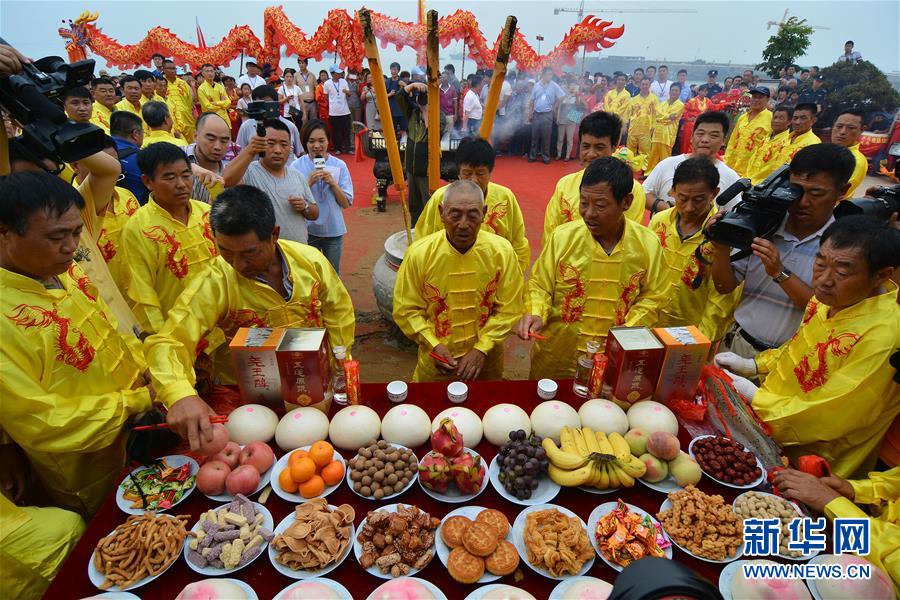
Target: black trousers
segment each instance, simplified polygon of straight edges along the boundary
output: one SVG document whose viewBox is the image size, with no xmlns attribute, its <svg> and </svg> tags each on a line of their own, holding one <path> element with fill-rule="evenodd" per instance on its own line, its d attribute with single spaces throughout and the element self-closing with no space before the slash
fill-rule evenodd
<svg viewBox="0 0 900 600">
<path fill-rule="evenodd" d="M 351 114 L 338 116 L 330 116 L 329 118 L 332 128 L 332 134 L 334 137 L 334 146 L 336 150 L 343 152 L 348 152 L 351 148 L 350 142 L 351 124 Z"/>
</svg>

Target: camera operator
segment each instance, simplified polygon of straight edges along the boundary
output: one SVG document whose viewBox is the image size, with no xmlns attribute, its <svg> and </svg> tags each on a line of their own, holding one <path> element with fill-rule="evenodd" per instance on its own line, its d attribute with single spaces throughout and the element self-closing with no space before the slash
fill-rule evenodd
<svg viewBox="0 0 900 600">
<path fill-rule="evenodd" d="M 743 281 L 744 288 L 734 314 L 735 323 L 726 331 L 720 350 L 751 359 L 760 352 L 782 345 L 795 333 L 801 321 L 804 308 L 812 296 L 812 270 L 822 233 L 834 220 L 832 212 L 835 205 L 846 193 L 855 162 L 850 151 L 834 144 L 817 144 L 799 150 L 790 163 L 790 182 L 803 190 L 802 197 L 791 205 L 781 224 L 770 240 L 757 237 L 752 241 L 752 255 L 731 263 L 731 247 L 715 242 L 713 246 L 715 251 L 711 270 L 715 288 L 719 293 L 729 294 Z M 722 217 L 723 211 L 710 220 L 708 228 Z"/>
<path fill-rule="evenodd" d="M 63 95 L 63 107 L 68 118 L 79 123 L 87 123 L 91 121 L 93 107 L 92 102 L 92 96 L 90 92 L 87 88 L 81 86 L 72 88 L 66 90 Z"/>
<path fill-rule="evenodd" d="M 236 137 L 236 143 L 242 148 L 248 145 L 252 137 L 256 134 L 257 128 L 257 120 L 254 118 L 248 118 L 241 124 Z M 293 121 L 279 114 L 278 118 L 287 125 L 290 132 L 291 145 L 292 153 L 294 158 L 299 157 L 302 153 L 299 131 Z M 275 89 L 269 85 L 260 85 L 253 90 L 251 94 L 253 102 L 260 102 L 265 101 L 274 102 L 278 102 L 278 95 Z"/>
</svg>

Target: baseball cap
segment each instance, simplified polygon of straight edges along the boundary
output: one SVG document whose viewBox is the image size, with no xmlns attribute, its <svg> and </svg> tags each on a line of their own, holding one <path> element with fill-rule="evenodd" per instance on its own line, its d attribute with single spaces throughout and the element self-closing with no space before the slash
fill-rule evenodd
<svg viewBox="0 0 900 600">
<path fill-rule="evenodd" d="M 756 86 L 754 87 L 750 87 L 748 91 L 751 94 L 757 93 L 765 96 L 766 97 L 771 97 L 771 92 L 768 87 L 762 86 Z"/>
<path fill-rule="evenodd" d="M 716 76 L 718 75 L 718 71 L 714 69 L 710 70 L 709 70 L 707 74 L 709 76 Z"/>
<path fill-rule="evenodd" d="M 818 81 L 823 81 L 825 80 L 825 76 L 820 74 L 818 75 L 816 75 L 814 79 Z"/>
<path fill-rule="evenodd" d="M 342 73 L 343 71 L 339 66 L 339 65 L 334 64 L 329 67 L 329 72 L 333 74 L 338 73 Z"/>
<path fill-rule="evenodd" d="M 247 61 L 245 64 L 245 66 L 252 66 L 257 67 L 259 66 L 256 62 L 252 61 Z"/>
</svg>

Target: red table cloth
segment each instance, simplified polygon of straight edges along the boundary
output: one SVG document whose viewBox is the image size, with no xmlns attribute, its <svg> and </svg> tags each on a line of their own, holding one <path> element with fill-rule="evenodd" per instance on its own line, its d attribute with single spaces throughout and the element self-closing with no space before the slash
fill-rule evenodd
<svg viewBox="0 0 900 600">
<path fill-rule="evenodd" d="M 447 399 L 446 383 L 410 383 L 407 402 L 421 406 L 432 418 L 450 406 L 465 406 L 481 416 L 490 406 L 500 403 L 515 403 L 529 413 L 540 402 L 535 381 L 486 381 L 469 383 L 468 400 L 462 405 L 451 404 Z M 128 518 L 117 508 L 113 491 L 90 523 L 86 532 L 44 595 L 46 599 L 81 598 L 99 593 L 87 577 L 88 563 L 96 543 Z M 552 503 L 568 507 L 586 522 L 593 509 L 600 504 L 620 498 L 655 515 L 666 496 L 638 483 L 635 487 L 612 494 L 599 495 L 564 487 Z M 327 498 L 331 505 L 349 503 L 356 511 L 357 528 L 368 512 L 390 503 L 414 504 L 439 519 L 462 505 L 439 502 L 426 495 L 417 483 L 399 497 L 383 502 L 360 498 L 344 484 Z M 242 580 L 254 588 L 260 599 L 270 599 L 296 581 L 276 572 L 266 552 L 243 570 L 225 576 Z M 180 556 L 174 565 L 159 578 L 140 588 L 128 590 L 143 598 L 173 599 L 186 584 L 206 578 L 188 567 Z M 358 563 L 352 551 L 342 565 L 325 576 L 340 582 L 358 599 L 362 599 L 385 581 L 366 572 Z M 455 583 L 436 555 L 431 564 L 416 575 L 437 585 L 451 600 L 462 599 L 478 586 Z M 512 574 L 497 581 L 526 589 L 538 598 L 546 598 L 559 582 L 539 575 L 522 560 L 519 569 L 524 578 L 517 583 Z M 506 515 L 511 524 L 524 507 L 506 500 L 495 491 L 486 477 L 484 482 L 488 487 L 471 504 L 498 509 Z M 673 546 L 673 558 L 691 568 L 717 586 L 719 574 L 724 565 L 705 562 L 692 557 Z M 362 384 L 362 401 L 383 416 L 393 405 L 387 398 L 385 384 Z M 191 514 L 193 524 L 203 512 L 220 504 L 195 491 L 192 495 L 170 512 L 174 514 Z M 294 506 L 272 493 L 266 503 L 276 524 L 293 511 Z M 733 501 L 737 491 L 720 485 L 705 476 L 698 487 L 707 493 L 721 494 L 727 502 Z M 598 556 L 588 574 L 613 583 L 617 574 Z M 561 381 L 557 398 L 577 408 L 585 401 L 573 394 L 570 381 Z M 499 449 L 484 440 L 474 449 L 489 463 Z M 683 449 L 687 448 L 690 437 L 682 430 L 680 435 Z M 415 450 L 420 459 L 430 448 L 429 444 Z M 341 452 L 346 459 L 352 458 L 356 452 Z M 223 413 L 229 408 L 216 405 L 217 412 Z M 332 414 L 342 407 L 332 406 Z"/>
</svg>

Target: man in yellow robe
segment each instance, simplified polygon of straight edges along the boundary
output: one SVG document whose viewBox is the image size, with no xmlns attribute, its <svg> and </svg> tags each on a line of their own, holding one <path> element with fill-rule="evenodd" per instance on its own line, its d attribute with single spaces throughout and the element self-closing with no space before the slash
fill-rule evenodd
<svg viewBox="0 0 900 600">
<path fill-rule="evenodd" d="M 231 102 L 223 85 L 214 81 L 215 74 L 215 70 L 213 66 L 209 64 L 204 64 L 202 68 L 202 73 L 204 80 L 197 89 L 197 94 L 202 113 L 213 112 L 219 115 L 226 123 L 230 123 L 228 112 Z"/>
<path fill-rule="evenodd" d="M 111 113 L 116 110 L 116 100 L 115 87 L 109 79 L 101 77 L 93 80 L 91 83 L 91 91 L 93 99 L 92 112 L 90 121 L 103 129 L 107 134 L 109 133 Z"/>
<path fill-rule="evenodd" d="M 672 155 L 672 149 L 677 135 L 678 127 L 684 109 L 684 105 L 679 98 L 681 91 L 680 84 L 674 83 L 670 86 L 668 99 L 657 107 L 655 123 L 651 138 L 651 148 L 644 174 L 648 174 L 660 161 Z"/>
<path fill-rule="evenodd" d="M 607 92 L 603 99 L 603 110 L 617 115 L 624 124 L 628 122 L 631 99 L 631 94 L 625 89 L 626 77 L 624 73 L 618 73 L 615 78 L 615 87 Z"/>
<path fill-rule="evenodd" d="M 861 109 L 851 108 L 842 111 L 832 125 L 831 142 L 845 147 L 853 154 L 856 164 L 850 180 L 850 187 L 844 198 L 851 198 L 855 196 L 858 189 L 864 178 L 868 168 L 868 160 L 859 150 L 859 139 L 863 130 L 865 114 Z"/>
<path fill-rule="evenodd" d="M 128 296 L 134 304 L 135 314 L 144 330 L 152 333 L 161 330 L 169 311 L 185 288 L 196 278 L 201 277 L 217 255 L 216 247 L 209 224 L 209 206 L 192 199 L 190 195 L 193 184 L 192 171 L 183 150 L 171 144 L 161 142 L 142 149 L 138 155 L 138 164 L 142 173 L 142 180 L 151 192 L 149 201 L 131 216 L 124 228 L 122 238 L 126 259 L 131 267 L 131 281 L 128 288 Z"/>
<path fill-rule="evenodd" d="M 272 203 L 266 193 L 252 186 L 240 185 L 228 189 L 218 197 L 210 212 L 210 222 L 220 254 L 203 274 L 188 285 L 168 314 L 168 318 L 160 331 L 145 340 L 145 349 L 158 399 L 168 408 L 182 402 L 175 416 L 189 403 L 203 408 L 195 387 L 194 361 L 199 343 L 219 326 L 230 340 L 239 327 L 325 327 L 332 346 L 352 347 L 354 339 L 354 311 L 350 296 L 331 265 L 318 250 L 304 244 L 278 239 L 279 232 Z M 199 424 L 179 423 L 179 432 L 190 440 L 197 439 Z"/>
<path fill-rule="evenodd" d="M 735 124 L 725 152 L 724 161 L 742 177 L 747 177 L 750 161 L 754 154 L 770 134 L 771 130 L 772 112 L 768 110 L 767 106 L 770 95 L 768 88 L 763 86 L 751 88 L 750 93 L 750 110 L 740 115 Z"/>
<path fill-rule="evenodd" d="M 481 188 L 485 198 L 485 209 L 486 213 L 483 224 L 491 232 L 509 241 L 515 251 L 523 273 L 529 268 L 531 257 L 529 243 L 526 237 L 523 215 L 514 193 L 507 187 L 491 182 L 496 152 L 488 141 L 481 138 L 461 141 L 455 155 L 460 180 L 473 180 Z M 436 190 L 426 205 L 415 226 L 416 239 L 421 239 L 436 231 L 445 229 L 440 210 L 447 185 Z"/>
<path fill-rule="evenodd" d="M 796 153 L 801 149 L 813 144 L 821 143 L 820 138 L 812 132 L 812 127 L 817 119 L 817 105 L 808 103 L 806 104 L 799 104 L 795 107 L 791 121 L 791 126 L 792 132 L 779 157 L 780 164 L 777 166 L 790 163 Z"/>
<path fill-rule="evenodd" d="M 778 348 L 761 353 L 752 361 L 730 353 L 716 355 L 716 363 L 738 374 L 735 387 L 751 400 L 754 411 L 771 429 L 772 438 L 783 446 L 791 460 L 810 453 L 827 459 L 835 475 L 846 478 L 863 476 L 874 467 L 883 436 L 900 410 L 900 386 L 894 380 L 897 371 L 889 362 L 900 338 L 900 308 L 897 304 L 897 286 L 889 279 L 900 263 L 900 232 L 867 216 L 852 216 L 838 220 L 824 232 L 813 270 L 814 295 L 806 308 L 800 328 L 790 340 Z M 746 378 L 758 374 L 764 377 L 758 391 Z"/>
<path fill-rule="evenodd" d="M 879 567 L 892 581 L 895 594 L 900 598 L 900 545 L 897 541 L 900 537 L 900 466 L 884 471 L 869 472 L 865 479 L 848 480 L 833 476 L 819 478 L 807 473 L 791 469 L 780 471 L 775 475 L 775 485 L 786 498 L 799 501 L 817 513 L 824 514 L 831 522 L 838 518 L 868 519 L 870 531 L 870 552 L 865 558 Z M 868 507 L 867 513 L 859 505 Z"/>
<path fill-rule="evenodd" d="M 393 317 L 402 331 L 419 345 L 417 365 L 412 377 L 413 381 L 500 379 L 503 374 L 504 341 L 522 312 L 524 278 L 514 250 L 508 241 L 482 229 L 485 209 L 482 190 L 474 181 L 460 180 L 448 185 L 439 209 L 445 228 L 417 241 L 407 249 L 394 286 Z"/>
<path fill-rule="evenodd" d="M 196 99 L 195 93 L 189 84 L 177 76 L 177 70 L 174 61 L 166 59 L 163 63 L 163 72 L 168 88 L 166 102 L 169 106 L 175 129 L 187 143 L 193 142 L 195 129 L 195 121 L 193 110 Z"/>
<path fill-rule="evenodd" d="M 580 147 L 579 156 L 584 169 L 563 177 L 558 181 L 545 211 L 544 227 L 542 243 L 546 245 L 551 233 L 559 226 L 572 221 L 581 220 L 581 215 L 578 209 L 581 183 L 585 170 L 589 164 L 600 158 L 612 156 L 618 145 L 622 130 L 622 121 L 614 114 L 603 111 L 598 111 L 589 114 L 583 118 L 579 128 Z M 626 218 L 637 223 L 643 223 L 645 211 L 645 193 L 640 183 L 633 179 L 631 194 L 634 200 L 626 211 Z"/>
<path fill-rule="evenodd" d="M 144 136 L 142 149 L 154 143 L 163 142 L 167 142 L 180 147 L 186 146 L 187 142 L 183 139 L 175 137 L 173 129 L 174 123 L 170 114 L 168 105 L 163 102 L 152 101 L 144 104 L 142 108 L 142 118 L 150 130 Z"/>
<path fill-rule="evenodd" d="M 579 208 L 582 219 L 560 226 L 545 240 L 542 252 L 534 264 L 528 285 L 526 314 L 515 327 L 520 339 L 528 340 L 537 332 L 548 339 L 536 341 L 532 349 L 531 379 L 573 377 L 577 357 L 585 351 L 587 341 L 596 341 L 603 345 L 610 327 L 619 325 L 634 326 L 651 326 L 655 324 L 668 287 L 660 243 L 648 229 L 626 218 L 625 214 L 633 200 L 631 171 L 623 162 L 610 156 L 593 161 L 584 172 Z"/>
<path fill-rule="evenodd" d="M 731 316 L 721 314 L 719 308 L 730 303 L 715 290 L 709 268 L 712 262 L 713 248 L 706 242 L 703 230 L 707 222 L 716 212 L 714 200 L 719 190 L 719 173 L 715 165 L 706 157 L 694 157 L 683 161 L 676 169 L 670 194 L 675 203 L 673 207 L 655 214 L 650 221 L 649 228 L 657 237 L 662 248 L 665 268 L 669 283 L 667 302 L 661 306 L 656 326 L 662 327 L 696 325 L 711 341 L 721 337 L 726 319 Z"/>
<path fill-rule="evenodd" d="M 46 173 L 23 172 L 10 175 L 0 183 L 0 283 L 4 292 L 0 296 L 0 335 L 4 341 L 0 349 L 2 409 L 0 413 L 0 431 L 23 450 L 34 472 L 55 506 L 92 516 L 115 485 L 125 462 L 126 426 L 134 415 L 150 410 L 154 394 L 142 375 L 147 367 L 137 337 L 119 334 L 113 313 L 83 271 L 73 262 L 83 226 L 79 211 L 86 205 L 74 187 Z"/>
<path fill-rule="evenodd" d="M 125 76 L 120 81 L 120 85 L 123 91 L 123 98 L 115 106 L 116 110 L 131 112 L 139 117 L 142 116 L 141 109 L 144 102 L 141 92 L 141 86 L 137 79 L 132 76 Z M 148 130 L 147 125 L 142 122 L 145 135 Z"/>
<path fill-rule="evenodd" d="M 627 143 L 628 148 L 637 154 L 649 154 L 651 145 L 651 135 L 655 122 L 659 101 L 656 95 L 649 92 L 650 83 L 649 79 L 643 79 L 640 84 L 641 88 L 639 94 L 633 97 L 630 104 Z"/>
<path fill-rule="evenodd" d="M 793 113 L 793 109 L 784 105 L 773 108 L 771 122 L 771 132 L 756 149 L 750 159 L 747 169 L 746 174 L 754 185 L 758 184 L 783 164 L 779 160 L 784 146 L 790 141 L 790 124 Z"/>
</svg>

